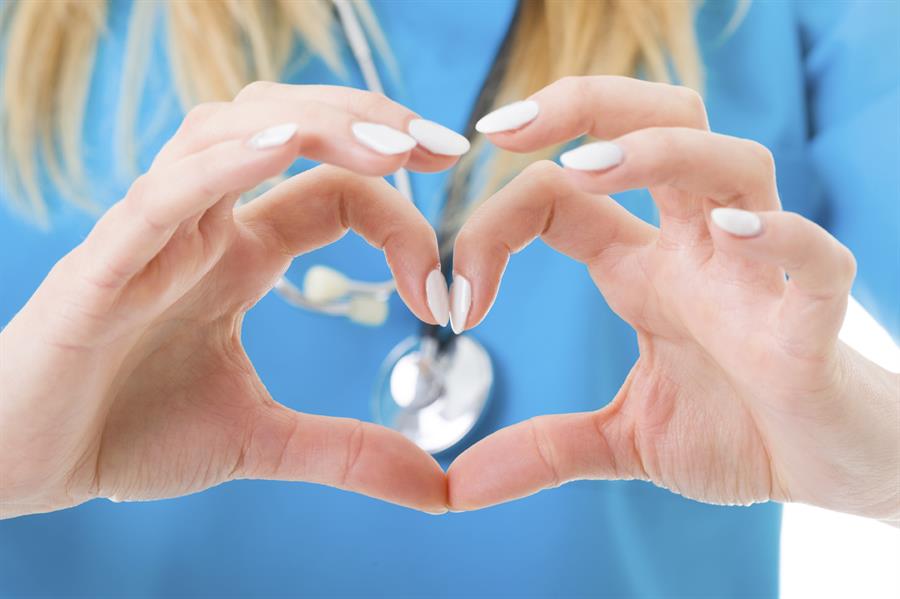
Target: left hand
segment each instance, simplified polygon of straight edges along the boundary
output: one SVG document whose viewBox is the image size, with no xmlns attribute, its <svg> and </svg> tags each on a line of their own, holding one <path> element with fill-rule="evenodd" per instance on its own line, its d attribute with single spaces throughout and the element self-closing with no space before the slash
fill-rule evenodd
<svg viewBox="0 0 900 599">
<path fill-rule="evenodd" d="M 464 452 L 449 469 L 450 509 L 477 509 L 577 479 L 644 479 L 693 499 L 722 504 L 748 504 L 767 500 L 798 501 L 888 520 L 898 518 L 897 423 L 900 413 L 895 379 L 837 341 L 856 267 L 851 253 L 819 226 L 797 215 L 780 211 L 772 154 L 756 142 L 710 133 L 701 97 L 683 88 L 610 76 L 562 79 L 533 96 L 541 111 L 535 120 L 514 131 L 491 134 L 492 143 L 512 151 L 529 151 L 587 134 L 615 143 L 600 147 L 580 165 L 603 170 L 561 169 L 550 162 L 536 163 L 476 210 L 457 236 L 453 275 L 470 281 L 472 298 L 467 327 L 482 320 L 492 304 L 508 257 L 539 236 L 554 248 L 584 263 L 612 309 L 637 330 L 640 356 L 615 399 L 601 411 L 537 417 L 495 433 Z M 648 187 L 660 211 L 660 229 L 642 222 L 604 194 Z M 721 206 L 741 210 L 718 212 L 714 223 L 710 213 Z"/>
</svg>

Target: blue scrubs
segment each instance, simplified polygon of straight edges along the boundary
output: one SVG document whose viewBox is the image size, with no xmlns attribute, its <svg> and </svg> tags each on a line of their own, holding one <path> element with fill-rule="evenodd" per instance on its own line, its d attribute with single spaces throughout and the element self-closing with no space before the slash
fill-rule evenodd
<svg viewBox="0 0 900 599">
<path fill-rule="evenodd" d="M 484 511 L 433 517 L 339 490 L 305 484 L 241 481 L 177 500 L 116 505 L 102 499 L 61 512 L 0 522 L 0 595 L 178 596 L 287 595 L 463 596 L 770 597 L 778 594 L 779 505 L 732 508 L 702 505 L 641 482 L 580 482 Z M 825 225 L 853 250 L 860 263 L 855 295 L 896 335 L 900 323 L 898 269 L 900 87 L 900 14 L 897 3 L 796 3 L 755 1 L 732 35 L 723 34 L 735 10 L 732 2 L 705 2 L 696 19 L 708 76 L 706 97 L 713 130 L 755 139 L 770 147 L 776 159 L 783 205 Z M 512 259 L 493 311 L 473 333 L 493 354 L 497 376 L 495 401 L 474 438 L 538 414 L 596 409 L 612 399 L 637 355 L 634 333 L 609 310 L 582 267 L 537 243 Z M 243 330 L 246 349 L 274 398 L 297 410 L 369 419 L 369 398 L 379 363 L 394 345 L 418 329 L 418 322 L 395 298 L 387 324 L 376 330 L 294 309 L 270 294 L 248 313 Z M 373 0 L 374 9 L 397 59 L 402 80 L 387 82 L 388 94 L 425 116 L 460 130 L 515 8 L 512 0 L 465 5 L 451 1 L 420 3 Z M 60 203 L 47 185 L 55 211 L 52 231 L 40 231 L 8 210 L 0 216 L 0 323 L 5 323 L 23 305 L 55 261 L 85 237 L 93 219 Z M 86 153 L 98 201 L 107 206 L 127 190 L 128 178 L 115 176 L 115 122 L 128 4 L 115 2 L 98 58 L 86 124 Z M 146 166 L 180 119 L 160 36 L 141 117 L 142 167 Z M 321 261 L 368 280 L 388 275 L 382 256 L 352 235 L 302 263 Z M 432 219 L 440 207 L 445 174 L 412 175 L 417 202 Z M 342 82 L 315 59 L 286 76 L 285 81 L 362 84 L 346 49 L 351 80 Z M 620 198 L 634 212 L 652 221 L 653 205 L 643 192 Z"/>
</svg>

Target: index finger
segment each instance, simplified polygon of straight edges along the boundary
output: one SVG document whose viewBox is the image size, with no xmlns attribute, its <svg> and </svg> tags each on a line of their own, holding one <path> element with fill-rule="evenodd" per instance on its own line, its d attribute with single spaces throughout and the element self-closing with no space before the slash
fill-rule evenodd
<svg viewBox="0 0 900 599">
<path fill-rule="evenodd" d="M 442 470 L 435 460 L 400 433 L 374 424 L 350 419 L 300 413 L 273 402 L 259 405 L 254 424 L 244 442 L 241 460 L 231 475 L 231 479 L 256 479 L 298 481 L 322 484 L 363 494 L 434 514 L 446 513 L 446 479 Z"/>
<path fill-rule="evenodd" d="M 491 142 L 505 149 L 517 152 L 528 152 L 588 135 L 603 139 L 618 137 L 632 131 L 650 127 L 687 127 L 705 130 L 709 128 L 702 96 L 690 88 L 617 76 L 565 77 L 545 87 L 526 100 L 502 107 L 482 118 L 476 126 L 478 131 L 488 135 Z"/>
<path fill-rule="evenodd" d="M 336 241 L 350 229 L 358 233 L 373 246 L 384 251 L 388 265 L 395 279 L 399 296 L 422 321 L 442 324 L 446 322 L 446 286 L 442 277 L 431 274 L 440 270 L 440 260 L 435 232 L 421 213 L 395 189 L 381 178 L 365 177 L 331 166 L 319 166 L 285 181 L 236 211 L 236 219 L 255 231 L 271 250 L 289 257 L 297 256 Z"/>
<path fill-rule="evenodd" d="M 429 172 L 447 169 L 455 163 L 459 156 L 468 150 L 468 142 L 464 137 L 441 125 L 422 119 L 417 113 L 379 93 L 343 86 L 319 85 L 296 85 L 259 81 L 250 84 L 241 91 L 235 99 L 236 103 L 268 101 L 305 102 L 320 102 L 357 117 L 363 121 L 384 124 L 412 136 L 418 143 L 409 156 L 406 167 L 414 171 Z"/>
<path fill-rule="evenodd" d="M 578 189 L 557 165 L 547 160 L 531 165 L 477 209 L 460 230 L 456 240 L 453 257 L 454 286 L 451 290 L 451 321 L 456 332 L 470 328 L 481 321 L 494 301 L 502 275 L 511 254 L 516 253 L 539 237 L 556 250 L 588 265 L 622 251 L 609 252 L 646 244 L 656 238 L 656 229 L 645 223 L 607 196 L 593 195 Z M 459 289 L 468 289 L 471 305 L 465 305 L 465 294 Z"/>
</svg>

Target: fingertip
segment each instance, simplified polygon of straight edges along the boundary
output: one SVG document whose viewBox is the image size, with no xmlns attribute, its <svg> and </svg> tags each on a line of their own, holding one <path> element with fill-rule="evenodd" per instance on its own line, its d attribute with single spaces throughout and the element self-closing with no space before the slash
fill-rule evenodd
<svg viewBox="0 0 900 599">
<path fill-rule="evenodd" d="M 425 287 L 426 301 L 431 314 L 434 320 L 433 324 L 437 324 L 441 326 L 446 326 L 450 318 L 449 301 L 449 292 L 447 284 L 443 274 L 439 268 L 435 268 L 428 275 L 425 282 Z"/>
<path fill-rule="evenodd" d="M 409 135 L 392 127 L 379 123 L 358 121 L 351 124 L 351 131 L 357 142 L 379 154 L 391 156 L 408 154 L 416 147 L 417 143 L 415 139 Z"/>
<path fill-rule="evenodd" d="M 405 165 L 410 171 L 425 173 L 439 172 L 450 169 L 458 163 L 460 156 L 454 156 L 434 154 L 418 145 L 410 154 Z"/>
<path fill-rule="evenodd" d="M 351 489 L 410 508 L 429 513 L 445 513 L 448 508 L 448 490 L 445 473 L 436 460 L 399 432 L 372 424 L 365 424 L 368 447 L 379 447 L 378 451 L 362 452 L 353 468 L 353 476 Z"/>
<path fill-rule="evenodd" d="M 489 136 L 493 140 L 502 141 L 506 139 L 502 134 L 510 134 L 518 132 L 537 118 L 541 109 L 537 102 L 529 99 L 510 103 L 494 110 L 480 118 L 475 125 L 476 131 Z"/>
<path fill-rule="evenodd" d="M 542 487 L 533 477 L 523 470 L 523 462 L 520 458 L 521 453 L 516 446 L 516 433 L 510 434 L 510 429 L 502 429 L 470 447 L 456 458 L 446 472 L 448 490 L 447 505 L 451 511 L 472 511 L 511 501 L 534 493 Z"/>
<path fill-rule="evenodd" d="M 449 295 L 450 321 L 453 332 L 458 335 L 465 331 L 467 327 L 472 303 L 472 288 L 469 278 L 454 272 L 453 280 L 449 290 Z"/>
<path fill-rule="evenodd" d="M 718 207 L 711 210 L 710 215 L 711 222 L 719 229 L 737 238 L 747 239 L 760 236 L 763 232 L 763 217 L 758 213 L 740 209 L 728 207 Z"/>
<path fill-rule="evenodd" d="M 464 136 L 451 129 L 433 121 L 418 118 L 410 121 L 407 126 L 407 132 L 418 142 L 418 148 L 430 157 L 439 158 L 456 158 L 465 154 L 470 150 L 471 145 L 469 140 Z"/>
</svg>

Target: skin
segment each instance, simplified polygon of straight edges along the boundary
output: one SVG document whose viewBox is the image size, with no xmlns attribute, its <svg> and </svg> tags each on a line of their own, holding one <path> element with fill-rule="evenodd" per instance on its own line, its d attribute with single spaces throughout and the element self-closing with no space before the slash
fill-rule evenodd
<svg viewBox="0 0 900 599">
<path fill-rule="evenodd" d="M 451 509 L 474 510 L 578 479 L 641 479 L 703 502 L 744 505 L 762 501 L 798 501 L 897 523 L 900 512 L 898 379 L 837 341 L 856 267 L 851 253 L 820 227 L 797 215 L 780 211 L 772 156 L 757 143 L 710 133 L 700 96 L 683 88 L 612 77 L 562 79 L 531 97 L 541 106 L 538 118 L 518 130 L 490 135 L 492 143 L 512 151 L 530 151 L 588 134 L 615 142 L 623 151 L 624 161 L 602 172 L 578 172 L 546 162 L 533 165 L 476 210 L 460 232 L 455 245 L 454 273 L 470 280 L 474 300 L 468 322 L 477 324 L 490 309 L 508 258 L 537 237 L 584 264 L 611 308 L 635 329 L 641 355 L 611 404 L 595 412 L 537 417 L 492 434 L 460 455 L 448 471 Z M 719 205 L 748 210 L 760 216 L 763 232 L 751 238 L 733 236 L 712 224 L 709 212 Z M 632 216 L 605 194 L 648 187 L 661 214 L 659 230 Z"/>
<path fill-rule="evenodd" d="M 269 396 L 240 345 L 240 318 L 274 283 L 293 257 L 333 241 L 351 226 L 385 252 L 404 302 L 424 321 L 434 322 L 424 298 L 424 278 L 439 263 L 434 233 L 413 208 L 385 183 L 358 175 L 383 175 L 403 165 L 420 170 L 447 168 L 454 161 L 416 149 L 408 155 L 383 157 L 359 145 L 349 134 L 352 120 L 375 120 L 403 130 L 412 113 L 373 94 L 325 87 L 255 84 L 230 103 L 205 106 L 193 113 L 124 200 L 105 214 L 87 240 L 56 266 L 39 290 L 1 335 L 3 400 L 0 404 L 0 516 L 10 516 L 65 508 L 99 496 L 132 501 L 181 495 L 237 478 L 268 478 L 329 484 L 434 513 L 482 508 L 577 479 L 643 479 L 704 502 L 744 504 L 767 500 L 798 501 L 895 522 L 898 518 L 898 381 L 836 340 L 855 269 L 851 253 L 809 220 L 780 211 L 771 156 L 759 144 L 710 133 L 700 97 L 689 90 L 619 78 L 566 78 L 535 94 L 540 116 L 517 131 L 490 135 L 492 143 L 510 151 L 530 151 L 587 133 L 619 144 L 625 161 L 601 173 L 574 172 L 546 162 L 534 164 L 477 210 L 458 234 L 453 268 L 473 285 L 470 328 L 486 317 L 510 255 L 538 237 L 587 266 L 605 300 L 636 329 L 641 355 L 614 401 L 596 412 L 538 417 L 499 431 L 466 450 L 444 474 L 435 462 L 400 435 L 368 423 L 294 413 Z M 320 167 L 284 182 L 247 206 L 232 210 L 238 193 L 285 169 L 298 154 L 346 168 Z M 753 211 L 763 220 L 762 233 L 750 239 L 732 236 L 710 223 L 710 209 L 725 205 Z M 660 210 L 661 228 L 650 227 L 617 205 L 607 194 L 648 186 Z M 245 145 L 254 132 L 284 122 L 298 122 L 301 130 L 286 146 L 260 151 Z"/>
<path fill-rule="evenodd" d="M 352 121 L 376 121 L 403 130 L 416 114 L 377 95 L 342 88 L 285 86 L 259 83 L 246 88 L 234 102 L 201 106 L 194 110 L 125 197 L 103 216 L 85 241 L 57 264 L 31 299 L 2 333 L 0 428 L 0 517 L 68 508 L 98 496 L 123 501 L 155 499 L 193 493 L 232 479 L 253 478 L 309 481 L 352 490 L 437 514 L 446 510 L 446 479 L 437 463 L 400 434 L 368 423 L 297 413 L 276 402 L 268 393 L 241 346 L 241 318 L 287 269 L 293 257 L 335 241 L 351 227 L 385 253 L 402 298 L 421 319 L 434 322 L 425 300 L 424 279 L 440 262 L 434 232 L 419 212 L 384 180 L 352 174 L 385 175 L 402 166 L 427 171 L 448 168 L 455 159 L 435 156 L 417 148 L 403 155 L 383 156 L 358 143 L 351 133 Z M 233 209 L 240 193 L 283 171 L 300 155 L 351 170 L 322 166 L 283 182 L 248 205 Z M 298 123 L 299 131 L 283 146 L 259 150 L 246 143 L 256 132 L 287 122 Z"/>
</svg>

